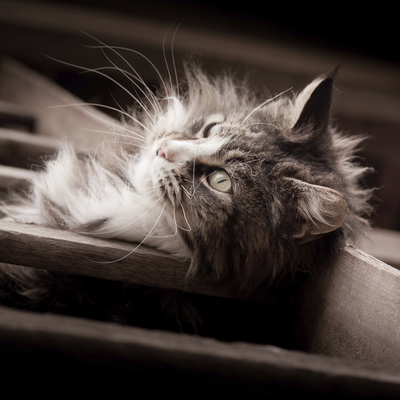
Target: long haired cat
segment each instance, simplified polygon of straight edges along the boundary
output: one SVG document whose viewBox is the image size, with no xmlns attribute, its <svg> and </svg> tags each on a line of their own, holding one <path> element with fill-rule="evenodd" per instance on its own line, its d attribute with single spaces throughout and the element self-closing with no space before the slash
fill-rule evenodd
<svg viewBox="0 0 400 400">
<path fill-rule="evenodd" d="M 23 223 L 34 223 L 110 239 L 117 239 L 148 245 L 191 260 L 187 278 L 205 273 L 223 284 L 234 286 L 238 294 L 246 295 L 258 286 L 267 287 L 293 277 L 298 270 L 307 271 L 328 260 L 338 247 L 349 241 L 353 241 L 368 224 L 365 218 L 372 210 L 368 202 L 372 191 L 361 188 L 358 181 L 368 170 L 354 162 L 354 153 L 362 138 L 346 137 L 333 127 L 330 116 L 333 81 L 336 71 L 318 77 L 297 95 L 288 91 L 266 99 L 258 97 L 245 82 L 238 82 L 226 72 L 216 77 L 209 77 L 198 67 L 188 63 L 185 67 L 185 83 L 178 86 L 163 82 L 156 96 L 146 87 L 143 98 L 131 112 L 125 130 L 118 133 L 113 144 L 108 143 L 91 154 L 76 153 L 70 143 L 63 144 L 56 156 L 45 163 L 45 170 L 34 177 L 28 197 L 0 206 L 5 218 Z M 83 303 L 92 305 L 101 318 L 127 322 L 132 321 L 128 313 L 136 313 L 137 291 L 119 287 L 116 283 L 98 282 L 100 286 L 109 285 L 107 290 L 92 289 L 89 278 L 69 276 L 21 267 L 2 265 L 0 272 L 0 299 L 3 303 L 26 308 L 83 314 Z"/>
</svg>

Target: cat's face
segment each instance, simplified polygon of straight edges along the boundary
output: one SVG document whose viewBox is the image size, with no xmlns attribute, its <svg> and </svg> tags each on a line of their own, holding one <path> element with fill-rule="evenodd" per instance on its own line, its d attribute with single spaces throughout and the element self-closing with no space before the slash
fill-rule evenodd
<svg viewBox="0 0 400 400">
<path fill-rule="evenodd" d="M 252 289 L 263 281 L 271 281 L 295 269 L 297 264 L 304 262 L 300 254 L 309 252 L 311 242 L 317 241 L 326 234 L 333 232 L 330 236 L 333 245 L 343 233 L 341 228 L 350 211 L 349 204 L 345 199 L 348 183 L 339 164 L 349 155 L 340 154 L 340 146 L 335 143 L 334 132 L 328 127 L 332 85 L 332 77 L 328 76 L 312 83 L 296 99 L 276 98 L 260 107 L 255 103 L 237 101 L 234 107 L 226 107 L 231 99 L 224 99 L 219 91 L 222 100 L 219 105 L 217 99 L 210 99 L 211 107 L 199 105 L 198 109 L 189 101 L 174 100 L 165 115 L 153 129 L 149 148 L 150 158 L 149 170 L 153 186 L 178 224 L 180 234 L 194 254 L 190 273 L 202 272 L 233 283 L 240 290 Z"/>
</svg>

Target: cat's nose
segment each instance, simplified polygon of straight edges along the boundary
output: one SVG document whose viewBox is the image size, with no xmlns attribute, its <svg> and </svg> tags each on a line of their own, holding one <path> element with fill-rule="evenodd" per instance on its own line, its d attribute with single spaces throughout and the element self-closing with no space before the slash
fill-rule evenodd
<svg viewBox="0 0 400 400">
<path fill-rule="evenodd" d="M 162 157 L 169 161 L 173 161 L 173 150 L 171 149 L 170 142 L 169 140 L 165 140 L 161 145 L 157 151 L 157 155 L 160 157 Z"/>
</svg>

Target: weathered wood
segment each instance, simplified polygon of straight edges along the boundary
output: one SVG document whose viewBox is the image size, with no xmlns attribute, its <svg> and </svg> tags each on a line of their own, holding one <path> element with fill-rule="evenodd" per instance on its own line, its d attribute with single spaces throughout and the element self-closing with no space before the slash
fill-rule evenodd
<svg viewBox="0 0 400 400">
<path fill-rule="evenodd" d="M 42 157 L 56 152 L 59 146 L 61 140 L 54 138 L 35 135 L 14 130 L 0 128 L 0 159 L 1 163 L 8 165 L 24 167 L 29 169 L 32 162 L 39 162 Z"/>
<path fill-rule="evenodd" d="M 145 246 L 141 246 L 137 248 L 137 244 L 111 240 L 104 240 L 67 231 L 56 230 L 39 226 L 18 224 L 13 222 L 0 221 L 0 262 L 38 268 L 61 271 L 74 274 L 86 275 L 105 279 L 121 281 L 168 289 L 172 289 L 215 296 L 232 298 L 236 297 L 236 293 L 201 277 L 188 281 L 185 277 L 190 264 L 190 260 L 181 259 Z M 245 300 L 270 304 L 285 301 L 276 295 L 262 290 L 258 290 Z"/>
<path fill-rule="evenodd" d="M 148 391 L 149 378 L 162 393 L 171 388 L 183 390 L 196 388 L 196 394 L 216 390 L 224 390 L 228 393 L 246 393 L 256 395 L 275 394 L 281 398 L 290 395 L 308 394 L 312 398 L 335 398 L 339 396 L 346 398 L 388 398 L 400 394 L 400 371 L 374 367 L 348 361 L 306 354 L 301 352 L 284 350 L 277 347 L 242 343 L 224 343 L 213 339 L 137 328 L 54 315 L 29 313 L 0 307 L 0 348 L 3 362 L 8 365 L 3 374 L 25 371 L 32 375 L 38 368 L 31 368 L 40 361 L 40 375 L 58 379 L 63 375 L 59 367 L 68 368 L 68 379 L 75 383 L 78 377 L 87 382 L 91 377 L 100 385 L 100 378 L 114 379 L 124 375 L 136 391 L 144 385 Z M 47 351 L 51 344 L 51 353 Z"/>
<path fill-rule="evenodd" d="M 18 264 L 36 268 L 42 268 L 98 277 L 106 279 L 119 280 L 147 285 L 151 285 L 174 289 L 184 289 L 184 277 L 188 268 L 188 261 L 172 257 L 166 253 L 142 246 L 133 251 L 138 244 L 104 240 L 67 231 L 56 230 L 34 225 L 24 225 L 12 222 L 0 221 L 0 233 L 1 261 L 5 263 Z"/>
<path fill-rule="evenodd" d="M 83 106 L 82 101 L 32 70 L 11 59 L 3 59 L 0 65 L 0 98 L 35 111 L 37 117 L 36 124 L 37 133 L 41 135 L 55 137 L 60 139 L 66 137 L 75 144 L 77 148 L 84 150 L 92 150 L 106 140 L 114 139 L 112 132 L 118 131 L 121 127 L 118 121 L 112 118 L 93 107 L 88 105 Z"/>
<path fill-rule="evenodd" d="M 331 269 L 310 278 L 302 290 L 299 302 L 299 310 L 296 325 L 301 342 L 299 346 L 315 353 L 370 362 L 376 364 L 400 366 L 400 272 L 363 252 L 347 246 L 339 255 L 335 264 Z M 27 226 L 2 221 L 0 230 L 1 262 L 23 265 L 36 268 L 44 268 L 164 288 L 181 290 L 215 296 L 234 297 L 235 294 L 202 278 L 188 282 L 184 281 L 189 262 L 143 246 L 131 253 L 136 244 L 113 241 L 107 241 L 78 234 L 35 226 Z M 270 304 L 277 300 L 271 293 L 261 291 L 254 294 L 252 300 Z"/>
<path fill-rule="evenodd" d="M 390 265 L 395 268 L 400 269 L 400 232 L 391 230 L 375 228 L 371 232 L 369 236 L 364 242 L 360 249 L 380 260 Z"/>
<path fill-rule="evenodd" d="M 7 189 L 25 189 L 29 187 L 30 183 L 30 179 L 34 176 L 35 172 L 27 169 L 18 168 L 9 166 L 0 165 L 0 188 Z"/>
<path fill-rule="evenodd" d="M 0 126 L 5 128 L 17 130 L 27 132 L 35 132 L 35 128 L 36 115 L 34 111 L 30 109 L 25 106 L 22 107 L 6 101 L 0 100 Z"/>
<path fill-rule="evenodd" d="M 400 366 L 400 271 L 357 249 L 348 246 L 344 251 L 340 252 L 334 265 L 325 271 L 321 271 L 309 279 L 302 289 L 299 302 L 298 325 L 298 331 L 299 337 L 303 336 L 302 348 L 311 352 L 325 355 L 369 362 L 376 364 L 391 366 Z"/>
</svg>

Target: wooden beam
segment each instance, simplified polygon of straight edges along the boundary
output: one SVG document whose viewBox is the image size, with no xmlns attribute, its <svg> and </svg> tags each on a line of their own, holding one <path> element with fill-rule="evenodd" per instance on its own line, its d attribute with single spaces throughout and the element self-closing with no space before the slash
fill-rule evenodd
<svg viewBox="0 0 400 400">
<path fill-rule="evenodd" d="M 14 60 L 6 58 L 0 64 L 0 96 L 4 96 L 4 100 L 15 104 L 20 107 L 25 106 L 29 110 L 34 110 L 36 117 L 36 130 L 39 135 L 61 139 L 68 138 L 78 148 L 82 150 L 94 150 L 98 145 L 106 140 L 114 139 L 113 133 L 121 129 L 120 123 L 97 109 L 89 105 L 82 105 L 82 101 L 44 77 Z"/>
<path fill-rule="evenodd" d="M 400 270 L 400 232 L 386 229 L 374 228 L 371 232 L 369 236 L 362 245 L 360 249 L 371 255 L 376 258 Z"/>
<path fill-rule="evenodd" d="M 59 271 L 75 274 L 86 275 L 105 279 L 121 281 L 161 288 L 172 289 L 221 297 L 236 298 L 236 293 L 203 277 L 199 277 L 189 281 L 185 279 L 186 274 L 190 264 L 190 260 L 174 257 L 169 254 L 144 246 L 137 247 L 136 243 L 129 243 L 113 240 L 104 240 L 67 231 L 57 230 L 39 226 L 19 224 L 2 220 L 0 224 L 0 262 Z M 245 300 L 269 304 L 280 303 L 288 300 L 276 294 L 263 290 L 258 290 Z"/>
<path fill-rule="evenodd" d="M 35 162 L 40 162 L 41 158 L 55 153 L 59 147 L 60 143 L 60 139 L 49 137 L 45 137 L 41 136 L 9 129 L 0 128 L 0 159 L 3 164 L 28 168 L 30 168 L 30 163 Z"/>
<path fill-rule="evenodd" d="M 136 328 L 70 317 L 25 312 L 0 307 L 0 350 L 7 367 L 2 375 L 4 380 L 8 374 L 25 372 L 34 375 L 46 376 L 52 380 L 65 379 L 59 369 L 67 366 L 69 379 L 83 381 L 93 380 L 98 383 L 103 377 L 112 382 L 119 377 L 129 377 L 127 384 L 135 386 L 135 390 L 145 387 L 148 392 L 148 380 L 157 382 L 155 390 L 165 391 L 173 388 L 186 391 L 196 386 L 196 393 L 220 390 L 226 393 L 243 393 L 284 397 L 308 394 L 307 398 L 365 398 L 392 398 L 400 393 L 400 377 L 398 371 L 363 365 L 358 363 L 285 350 L 271 346 L 236 343 L 225 343 L 209 338 Z M 35 367 L 38 359 L 42 360 L 40 368 Z"/>
<path fill-rule="evenodd" d="M 25 132 L 35 132 L 35 128 L 36 113 L 32 110 L 27 107 L 23 106 L 19 106 L 4 100 L 0 100 L 0 119 L 1 127 Z"/>
<path fill-rule="evenodd" d="M 400 271 L 380 261 L 360 250 L 347 246 L 343 251 L 340 251 L 336 261 L 331 268 L 319 271 L 315 276 L 310 277 L 303 287 L 299 297 L 297 325 L 300 348 L 311 352 L 330 356 L 363 361 L 375 364 L 400 367 Z"/>
<path fill-rule="evenodd" d="M 30 185 L 30 179 L 34 176 L 35 172 L 27 169 L 18 168 L 9 166 L 0 165 L 0 188 L 7 189 L 27 189 Z"/>
<path fill-rule="evenodd" d="M 349 246 L 340 252 L 334 265 L 326 271 L 311 277 L 302 289 L 299 299 L 296 326 L 299 347 L 315 353 L 344 358 L 360 360 L 383 365 L 400 366 L 400 272 L 363 252 Z M 142 246 L 133 252 L 135 244 L 99 239 L 68 232 L 30 225 L 23 225 L 2 221 L 0 225 L 0 262 L 61 271 L 169 289 L 173 289 L 214 296 L 235 297 L 234 293 L 201 277 L 189 282 L 185 282 L 185 275 L 190 261 L 176 258 L 164 253 Z M 265 290 L 258 290 L 248 300 L 271 304 L 284 301 Z"/>
</svg>

